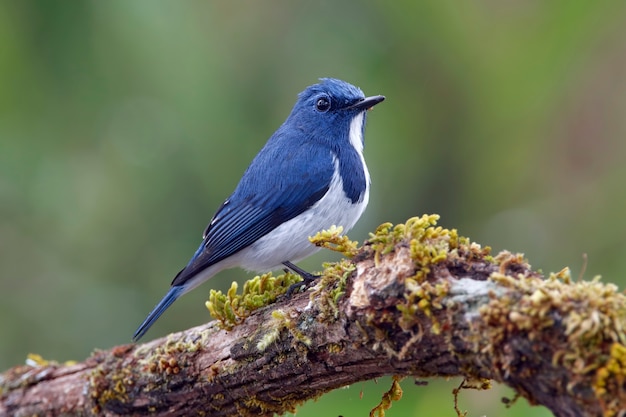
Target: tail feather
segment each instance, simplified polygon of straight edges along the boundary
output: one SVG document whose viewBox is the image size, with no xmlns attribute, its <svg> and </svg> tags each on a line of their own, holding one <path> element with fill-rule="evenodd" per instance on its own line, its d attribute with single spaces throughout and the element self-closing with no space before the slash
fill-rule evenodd
<svg viewBox="0 0 626 417">
<path fill-rule="evenodd" d="M 167 293 L 151 312 L 135 332 L 132 339 L 133 342 L 137 342 L 149 329 L 154 323 L 165 311 L 169 306 L 185 292 L 185 286 L 172 286 Z"/>
</svg>

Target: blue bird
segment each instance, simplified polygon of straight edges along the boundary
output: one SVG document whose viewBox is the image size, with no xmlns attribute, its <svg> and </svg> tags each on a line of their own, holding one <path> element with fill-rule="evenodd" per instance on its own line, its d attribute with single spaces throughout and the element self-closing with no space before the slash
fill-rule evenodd
<svg viewBox="0 0 626 417">
<path fill-rule="evenodd" d="M 134 333 L 133 341 L 139 340 L 170 305 L 178 298 L 223 270 L 237 266 L 248 270 L 263 272 L 286 268 L 300 274 L 306 282 L 317 278 L 293 264 L 319 250 L 307 238 L 333 225 L 342 226 L 346 232 L 353 227 L 365 209 L 369 199 L 370 177 L 363 154 L 366 111 L 384 100 L 384 96 L 365 97 L 359 88 L 338 79 L 322 78 L 320 83 L 310 86 L 300 93 L 295 105 L 287 119 L 270 138 L 248 167 L 235 190 L 218 209 L 203 234 L 203 241 L 185 268 L 176 275 L 168 292 Z"/>
</svg>

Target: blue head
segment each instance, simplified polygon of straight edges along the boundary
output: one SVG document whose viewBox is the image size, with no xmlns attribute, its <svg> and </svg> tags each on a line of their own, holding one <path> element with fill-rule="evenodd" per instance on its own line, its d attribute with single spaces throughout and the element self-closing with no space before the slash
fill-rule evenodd
<svg viewBox="0 0 626 417">
<path fill-rule="evenodd" d="M 332 148 L 336 150 L 342 146 L 346 146 L 350 141 L 359 151 L 363 146 L 363 131 L 365 124 L 365 111 L 384 100 L 384 96 L 365 97 L 361 89 L 341 80 L 330 78 L 322 78 L 320 83 L 310 86 L 300 93 L 293 109 L 283 126 L 292 129 L 297 129 L 311 138 L 318 141 L 324 141 Z"/>
</svg>

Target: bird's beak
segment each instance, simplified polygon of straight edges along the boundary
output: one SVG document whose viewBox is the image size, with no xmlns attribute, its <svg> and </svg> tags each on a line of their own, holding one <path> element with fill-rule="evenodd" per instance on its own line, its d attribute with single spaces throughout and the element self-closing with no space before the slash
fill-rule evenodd
<svg viewBox="0 0 626 417">
<path fill-rule="evenodd" d="M 370 110 L 374 106 L 379 103 L 385 100 L 385 96 L 379 95 L 375 96 L 367 97 L 348 107 L 346 109 L 363 110 Z"/>
</svg>

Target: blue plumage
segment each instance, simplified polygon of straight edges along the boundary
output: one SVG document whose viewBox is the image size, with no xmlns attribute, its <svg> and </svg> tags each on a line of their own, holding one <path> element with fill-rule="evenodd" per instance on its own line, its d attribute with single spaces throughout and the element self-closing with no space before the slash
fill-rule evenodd
<svg viewBox="0 0 626 417">
<path fill-rule="evenodd" d="M 283 223 L 302 213 L 320 199 L 327 191 L 334 172 L 331 153 L 310 144 L 304 144 L 280 155 L 273 155 L 273 150 L 278 148 L 266 146 L 253 161 L 234 192 L 219 209 L 205 231 L 202 244 L 188 265 L 173 281 L 171 285 L 181 285 L 201 270 L 226 258 L 246 247 Z M 309 165 L 310 160 L 317 161 L 315 165 Z M 293 177 L 297 177 L 299 181 L 293 181 Z M 308 166 L 308 171 L 302 168 Z M 268 185 L 273 186 L 267 190 Z M 285 144 L 275 144 L 281 146 Z"/>
<path fill-rule="evenodd" d="M 133 340 L 137 341 L 176 299 L 224 269 L 239 266 L 249 270 L 263 272 L 285 267 L 304 273 L 292 263 L 310 255 L 319 249 L 309 243 L 308 237 L 333 225 L 342 225 L 345 232 L 354 225 L 368 204 L 370 179 L 362 152 L 366 110 L 384 100 L 383 96 L 364 97 L 361 90 L 343 81 L 334 79 L 322 79 L 320 83 L 309 87 L 301 93 L 290 115 L 268 141 L 249 166 L 232 195 L 222 204 L 205 230 L 202 243 L 187 265 L 173 280 L 171 289 L 135 332 Z"/>
</svg>

